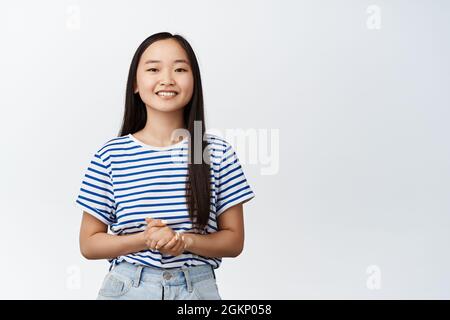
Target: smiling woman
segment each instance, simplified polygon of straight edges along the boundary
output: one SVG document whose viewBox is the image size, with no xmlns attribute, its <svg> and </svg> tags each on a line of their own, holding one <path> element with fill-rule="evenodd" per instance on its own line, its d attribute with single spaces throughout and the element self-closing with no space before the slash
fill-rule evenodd
<svg viewBox="0 0 450 320">
<path fill-rule="evenodd" d="M 138 48 L 132 60 L 127 83 L 125 109 L 122 128 L 119 135 L 102 145 L 94 155 L 85 175 L 76 203 L 84 210 L 80 234 L 80 248 L 83 256 L 89 259 L 108 259 L 111 267 L 99 291 L 98 299 L 221 299 L 218 289 L 214 270 L 220 266 L 223 257 L 236 257 L 242 252 L 244 243 L 243 204 L 255 196 L 248 183 L 233 147 L 225 139 L 205 133 L 202 86 L 199 68 L 194 52 L 188 42 L 181 36 L 168 33 L 158 33 L 147 38 Z M 194 146 L 200 146 L 204 151 L 199 163 L 194 160 Z M 185 137 L 175 135 L 180 131 L 187 133 Z M 196 133 L 200 122 L 201 134 Z M 111 234 L 107 233 L 109 226 Z"/>
<path fill-rule="evenodd" d="M 146 111 L 153 113 L 146 115 L 151 118 L 154 113 L 160 111 L 182 110 L 183 107 L 188 104 L 193 94 L 194 78 L 186 52 L 177 40 L 170 38 L 155 42 L 148 46 L 143 52 L 139 63 L 137 67 L 136 80 L 134 87 L 134 94 L 139 93 L 140 97 L 147 107 L 151 109 Z M 164 103 L 169 100 L 171 103 Z"/>
</svg>

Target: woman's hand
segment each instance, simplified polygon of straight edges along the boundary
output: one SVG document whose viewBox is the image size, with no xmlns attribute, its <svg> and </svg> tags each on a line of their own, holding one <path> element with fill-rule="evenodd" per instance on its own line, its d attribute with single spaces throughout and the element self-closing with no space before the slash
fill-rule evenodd
<svg viewBox="0 0 450 320">
<path fill-rule="evenodd" d="M 176 233 L 176 234 L 167 244 L 160 248 L 159 249 L 160 252 L 166 255 L 176 256 L 180 255 L 185 251 L 186 247 L 186 243 L 184 235 L 182 235 L 178 233 Z"/>
<path fill-rule="evenodd" d="M 159 250 L 162 254 L 177 256 L 183 253 L 186 247 L 186 243 L 183 236 L 173 230 L 160 220 L 150 218 L 146 218 L 147 226 L 144 232 L 144 236 L 145 242 L 148 248 L 152 250 Z"/>
<path fill-rule="evenodd" d="M 144 236 L 145 242 L 148 248 L 154 250 L 165 245 L 167 243 L 175 236 L 175 232 L 169 227 L 159 219 L 145 218 L 147 225 L 146 229 L 144 232 Z"/>
</svg>

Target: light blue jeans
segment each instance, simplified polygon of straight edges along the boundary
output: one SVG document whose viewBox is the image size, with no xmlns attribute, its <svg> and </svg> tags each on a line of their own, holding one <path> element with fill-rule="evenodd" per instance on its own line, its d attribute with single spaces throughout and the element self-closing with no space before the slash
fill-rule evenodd
<svg viewBox="0 0 450 320">
<path fill-rule="evenodd" d="M 105 277 L 96 300 L 206 300 L 221 300 L 219 293 L 214 270 L 211 265 L 204 265 L 166 269 L 137 265 L 122 261 L 111 270 Z"/>
</svg>

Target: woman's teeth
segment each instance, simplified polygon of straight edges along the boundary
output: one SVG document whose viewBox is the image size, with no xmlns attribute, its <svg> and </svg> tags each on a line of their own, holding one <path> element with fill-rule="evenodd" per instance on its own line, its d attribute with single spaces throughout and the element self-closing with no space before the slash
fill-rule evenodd
<svg viewBox="0 0 450 320">
<path fill-rule="evenodd" d="M 174 96 L 178 93 L 172 92 L 161 92 L 157 93 L 159 96 Z"/>
</svg>

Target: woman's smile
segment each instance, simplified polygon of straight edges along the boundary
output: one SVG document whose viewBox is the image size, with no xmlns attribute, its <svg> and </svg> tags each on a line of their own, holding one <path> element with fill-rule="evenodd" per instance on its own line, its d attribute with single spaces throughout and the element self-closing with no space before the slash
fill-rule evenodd
<svg viewBox="0 0 450 320">
<path fill-rule="evenodd" d="M 156 95 L 160 98 L 164 100 L 168 100 L 173 98 L 177 96 L 179 94 L 175 92 L 158 92 Z"/>
</svg>

